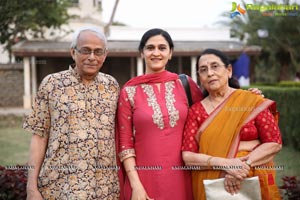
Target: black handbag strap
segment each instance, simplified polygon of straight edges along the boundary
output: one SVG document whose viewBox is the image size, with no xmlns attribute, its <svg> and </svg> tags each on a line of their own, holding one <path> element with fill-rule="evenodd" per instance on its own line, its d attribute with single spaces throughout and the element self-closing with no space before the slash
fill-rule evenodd
<svg viewBox="0 0 300 200">
<path fill-rule="evenodd" d="M 190 107 L 193 103 L 191 93 L 189 83 L 186 75 L 184 74 L 179 74 L 179 77 L 182 83 L 185 90 L 189 105 Z"/>
</svg>

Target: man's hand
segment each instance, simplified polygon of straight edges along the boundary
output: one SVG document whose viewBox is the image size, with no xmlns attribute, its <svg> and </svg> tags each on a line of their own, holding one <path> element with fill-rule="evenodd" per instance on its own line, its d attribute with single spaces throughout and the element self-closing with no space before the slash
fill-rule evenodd
<svg viewBox="0 0 300 200">
<path fill-rule="evenodd" d="M 31 189 L 27 188 L 27 196 L 26 200 L 43 200 L 43 198 L 41 194 L 38 190 L 39 189 Z"/>
</svg>

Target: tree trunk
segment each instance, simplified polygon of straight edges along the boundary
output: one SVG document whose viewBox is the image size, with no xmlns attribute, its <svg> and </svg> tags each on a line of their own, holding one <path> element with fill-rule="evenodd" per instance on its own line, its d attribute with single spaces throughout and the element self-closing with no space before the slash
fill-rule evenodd
<svg viewBox="0 0 300 200">
<path fill-rule="evenodd" d="M 104 32 L 106 36 L 109 36 L 110 34 L 110 29 L 109 29 L 113 22 L 113 21 L 116 11 L 119 1 L 120 0 L 116 0 L 113 8 L 112 14 L 108 23 L 104 28 Z"/>
<path fill-rule="evenodd" d="M 279 81 L 289 80 L 289 73 L 288 75 L 289 69 L 289 64 L 287 63 L 282 63 L 280 67 Z"/>
<path fill-rule="evenodd" d="M 289 65 L 291 61 L 291 57 L 290 52 L 282 48 L 276 53 L 276 57 L 280 64 L 280 69 L 279 80 L 277 81 L 289 80 Z"/>
</svg>

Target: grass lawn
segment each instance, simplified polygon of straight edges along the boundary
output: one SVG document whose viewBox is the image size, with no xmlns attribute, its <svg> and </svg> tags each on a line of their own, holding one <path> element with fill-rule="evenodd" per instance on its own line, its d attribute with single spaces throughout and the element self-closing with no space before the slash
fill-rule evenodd
<svg viewBox="0 0 300 200">
<path fill-rule="evenodd" d="M 30 133 L 26 131 L 21 128 L 12 127 L 10 128 L 0 128 L 0 164 L 3 166 L 21 164 L 19 165 L 24 165 L 27 161 L 28 159 L 29 147 L 31 135 Z"/>
<path fill-rule="evenodd" d="M 281 179 L 282 176 L 298 176 L 299 179 L 300 177 L 300 152 L 293 149 L 293 148 L 284 146 L 280 152 L 275 156 L 275 160 L 274 161 L 276 166 L 283 166 L 283 170 L 280 170 L 276 171 L 277 173 L 276 181 L 278 185 L 281 185 L 282 184 Z"/>
</svg>

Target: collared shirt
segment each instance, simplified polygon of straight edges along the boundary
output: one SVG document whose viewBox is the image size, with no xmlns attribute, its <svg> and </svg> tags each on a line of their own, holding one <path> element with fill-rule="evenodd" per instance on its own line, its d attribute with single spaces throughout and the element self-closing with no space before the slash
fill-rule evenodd
<svg viewBox="0 0 300 200">
<path fill-rule="evenodd" d="M 89 85 L 84 85 L 79 76 L 75 68 L 70 67 L 68 70 L 53 74 L 48 75 L 42 82 L 37 93 L 31 114 L 26 117 L 23 127 L 35 134 L 49 137 L 46 153 L 39 177 L 39 187 L 44 199 L 118 199 L 119 193 L 119 188 L 115 152 L 115 115 L 119 93 L 119 86 L 116 80 L 111 76 L 100 72 Z"/>
</svg>

